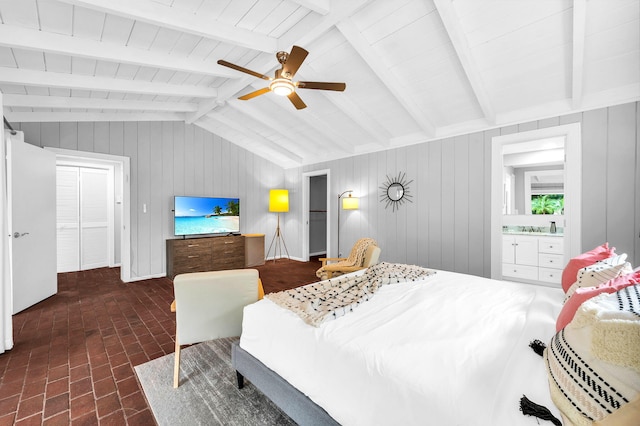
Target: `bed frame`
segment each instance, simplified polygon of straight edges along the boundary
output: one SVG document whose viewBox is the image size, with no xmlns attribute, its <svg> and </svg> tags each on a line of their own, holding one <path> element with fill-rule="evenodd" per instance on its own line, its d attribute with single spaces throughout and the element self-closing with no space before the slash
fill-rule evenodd
<svg viewBox="0 0 640 426">
<path fill-rule="evenodd" d="M 255 386 L 268 397 L 283 411 L 292 419 L 301 426 L 311 425 L 316 426 L 340 426 L 337 422 L 322 408 L 272 370 L 239 346 L 239 342 L 235 340 L 232 344 L 232 366 L 236 371 L 239 389 L 243 387 L 245 376 Z"/>
</svg>

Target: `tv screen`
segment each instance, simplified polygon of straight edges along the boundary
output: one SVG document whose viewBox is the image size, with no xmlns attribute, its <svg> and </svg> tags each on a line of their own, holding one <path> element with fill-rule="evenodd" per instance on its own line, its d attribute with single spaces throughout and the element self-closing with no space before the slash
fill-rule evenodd
<svg viewBox="0 0 640 426">
<path fill-rule="evenodd" d="M 240 213 L 239 198 L 198 197 L 182 196 L 175 196 L 174 201 L 174 235 L 179 236 L 210 234 L 219 234 L 238 233 L 240 230 Z"/>
</svg>

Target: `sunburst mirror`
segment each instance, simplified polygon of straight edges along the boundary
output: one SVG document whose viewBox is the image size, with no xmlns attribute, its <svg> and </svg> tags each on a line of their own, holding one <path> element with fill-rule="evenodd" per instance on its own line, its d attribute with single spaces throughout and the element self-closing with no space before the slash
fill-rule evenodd
<svg viewBox="0 0 640 426">
<path fill-rule="evenodd" d="M 406 173 L 399 172 L 397 176 L 393 177 L 386 176 L 387 180 L 379 187 L 381 190 L 380 201 L 385 203 L 385 209 L 391 205 L 392 207 L 392 211 L 399 209 L 400 205 L 407 201 L 412 203 L 412 196 L 409 192 L 409 184 L 413 182 L 413 180 L 407 180 Z"/>
</svg>

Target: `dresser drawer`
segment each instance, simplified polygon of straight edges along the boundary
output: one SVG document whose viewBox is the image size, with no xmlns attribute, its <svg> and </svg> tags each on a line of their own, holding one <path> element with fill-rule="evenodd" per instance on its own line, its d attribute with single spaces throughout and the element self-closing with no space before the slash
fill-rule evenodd
<svg viewBox="0 0 640 426">
<path fill-rule="evenodd" d="M 563 269 L 564 257 L 562 254 L 555 254 L 539 253 L 539 266 L 546 268 Z"/>
<path fill-rule="evenodd" d="M 233 257 L 221 257 L 214 259 L 212 265 L 214 270 L 239 269 L 244 268 L 244 256 L 237 256 Z"/>
<path fill-rule="evenodd" d="M 174 255 L 180 255 L 197 252 L 199 253 L 206 252 L 210 252 L 212 246 L 211 242 L 204 239 L 195 239 L 191 240 L 174 240 L 172 243 Z"/>
<path fill-rule="evenodd" d="M 560 284 L 561 282 L 562 270 L 560 269 L 542 268 L 542 266 L 539 270 L 539 281 L 541 281 L 549 283 Z"/>
<path fill-rule="evenodd" d="M 560 254 L 561 256 L 564 252 L 563 243 L 563 237 L 549 237 L 547 238 L 539 238 L 539 252 L 542 253 Z"/>
</svg>

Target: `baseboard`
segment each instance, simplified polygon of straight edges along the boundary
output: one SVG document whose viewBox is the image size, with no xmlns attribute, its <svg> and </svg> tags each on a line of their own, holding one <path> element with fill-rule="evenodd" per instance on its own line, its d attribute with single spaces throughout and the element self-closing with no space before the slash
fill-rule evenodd
<svg viewBox="0 0 640 426">
<path fill-rule="evenodd" d="M 146 276 L 136 277 L 129 277 L 129 278 L 126 282 L 131 282 L 140 281 L 157 278 L 162 278 L 166 277 L 166 273 L 161 273 L 159 274 L 155 274 Z"/>
</svg>

